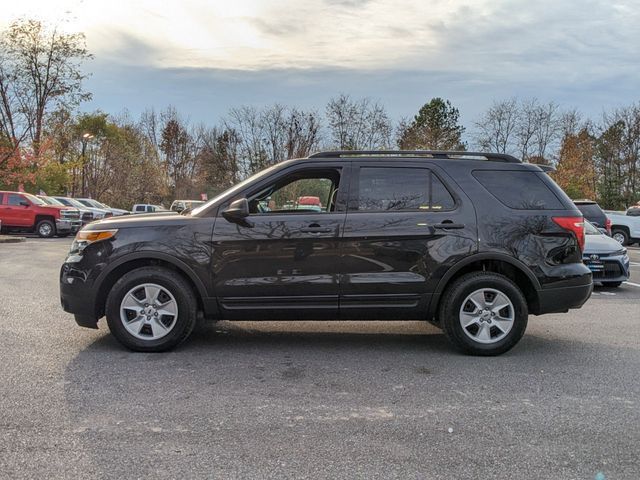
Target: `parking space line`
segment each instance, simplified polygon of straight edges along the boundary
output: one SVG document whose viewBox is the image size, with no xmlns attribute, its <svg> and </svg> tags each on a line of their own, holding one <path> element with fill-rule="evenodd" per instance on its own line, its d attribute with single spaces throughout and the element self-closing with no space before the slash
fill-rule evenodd
<svg viewBox="0 0 640 480">
<path fill-rule="evenodd" d="M 624 283 L 632 286 L 639 287 L 640 289 L 640 284 L 635 283 L 627 281 L 626 281 Z"/>
</svg>

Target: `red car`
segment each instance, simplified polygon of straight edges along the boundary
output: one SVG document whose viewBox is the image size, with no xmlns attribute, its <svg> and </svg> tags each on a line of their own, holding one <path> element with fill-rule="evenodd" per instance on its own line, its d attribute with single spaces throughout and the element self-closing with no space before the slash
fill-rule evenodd
<svg viewBox="0 0 640 480">
<path fill-rule="evenodd" d="M 17 231 L 36 232 L 40 237 L 47 238 L 55 236 L 66 236 L 77 231 L 81 224 L 78 210 L 70 207 L 49 205 L 33 195 L 21 192 L 0 191 L 0 225 L 3 231 Z"/>
</svg>

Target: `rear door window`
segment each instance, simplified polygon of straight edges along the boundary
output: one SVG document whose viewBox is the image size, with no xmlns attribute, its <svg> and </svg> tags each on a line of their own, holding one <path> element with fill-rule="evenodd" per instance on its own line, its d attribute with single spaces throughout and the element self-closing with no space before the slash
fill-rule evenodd
<svg viewBox="0 0 640 480">
<path fill-rule="evenodd" d="M 480 170 L 475 170 L 473 175 L 492 195 L 509 208 L 521 210 L 560 210 L 566 208 L 554 193 L 539 176 L 536 172 L 526 171 Z"/>
<path fill-rule="evenodd" d="M 357 196 L 357 204 L 351 206 L 351 210 L 368 212 L 375 211 L 441 211 L 450 210 L 455 207 L 455 200 L 441 181 L 430 169 L 420 168 L 361 167 L 359 173 L 359 178 Z"/>
</svg>

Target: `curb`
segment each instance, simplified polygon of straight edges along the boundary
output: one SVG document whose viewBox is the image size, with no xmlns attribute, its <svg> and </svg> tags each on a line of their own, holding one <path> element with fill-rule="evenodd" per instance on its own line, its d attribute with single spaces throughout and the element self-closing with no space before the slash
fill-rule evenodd
<svg viewBox="0 0 640 480">
<path fill-rule="evenodd" d="M 26 238 L 24 237 L 12 236 L 0 235 L 0 243 L 17 243 L 26 241 Z"/>
</svg>

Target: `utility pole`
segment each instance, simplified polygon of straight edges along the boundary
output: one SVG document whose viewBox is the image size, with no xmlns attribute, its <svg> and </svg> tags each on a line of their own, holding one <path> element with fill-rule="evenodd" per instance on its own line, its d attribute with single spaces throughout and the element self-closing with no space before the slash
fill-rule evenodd
<svg viewBox="0 0 640 480">
<path fill-rule="evenodd" d="M 85 177 L 86 179 L 86 148 L 88 140 L 94 138 L 94 135 L 85 132 L 82 136 L 82 148 L 81 152 L 82 166 L 82 197 L 86 199 L 86 182 Z"/>
</svg>

